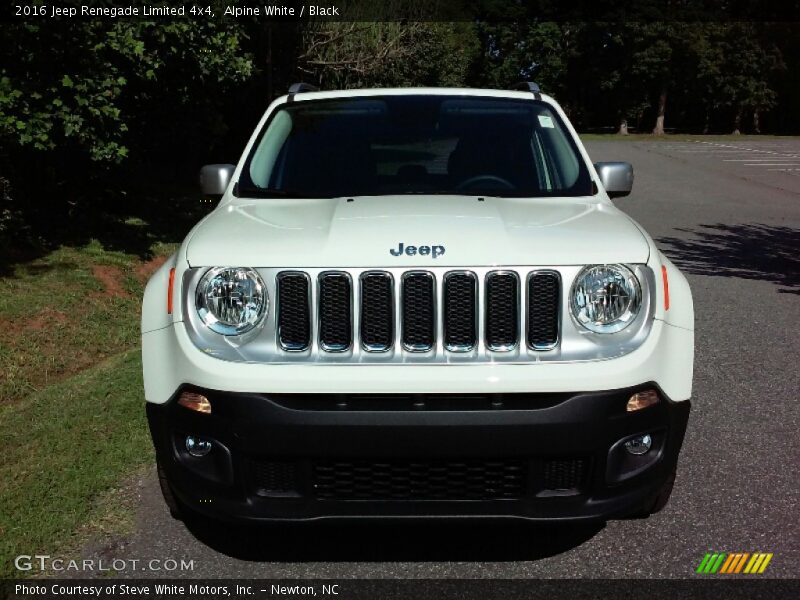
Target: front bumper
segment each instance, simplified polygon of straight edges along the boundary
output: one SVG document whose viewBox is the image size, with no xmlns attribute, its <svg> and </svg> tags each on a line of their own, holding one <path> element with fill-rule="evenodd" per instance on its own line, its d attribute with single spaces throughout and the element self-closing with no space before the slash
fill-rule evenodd
<svg viewBox="0 0 800 600">
<path fill-rule="evenodd" d="M 218 518 L 252 520 L 303 520 L 332 517 L 409 517 L 454 516 L 516 517 L 538 520 L 602 520 L 645 512 L 651 508 L 675 470 L 688 419 L 689 401 L 671 402 L 655 384 L 646 384 L 619 390 L 566 393 L 424 395 L 266 394 L 231 393 L 195 388 L 182 388 L 165 404 L 146 403 L 148 419 L 158 458 L 177 497 L 193 510 Z M 198 414 L 179 405 L 176 400 L 184 389 L 200 392 L 211 400 L 212 414 Z M 662 402 L 643 410 L 627 414 L 625 406 L 632 393 L 647 388 L 658 389 Z M 653 436 L 653 448 L 643 457 L 636 458 L 624 451 L 621 441 L 644 432 Z M 198 459 L 186 453 L 184 442 L 188 434 L 213 441 L 210 455 Z"/>
</svg>

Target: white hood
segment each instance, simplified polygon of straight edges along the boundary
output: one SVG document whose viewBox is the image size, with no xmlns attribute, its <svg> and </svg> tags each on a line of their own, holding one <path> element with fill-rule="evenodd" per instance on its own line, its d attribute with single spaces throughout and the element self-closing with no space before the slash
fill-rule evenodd
<svg viewBox="0 0 800 600">
<path fill-rule="evenodd" d="M 611 205 L 589 198 L 479 198 L 468 196 L 404 195 L 327 199 L 236 199 L 221 206 L 195 228 L 189 240 L 187 258 L 191 266 L 316 267 L 328 268 L 375 267 L 574 265 L 597 263 L 645 263 L 649 256 L 649 246 L 643 235 L 626 215 Z M 397 255 L 401 242 L 404 247 L 444 247 L 434 259 L 433 252 Z"/>
</svg>

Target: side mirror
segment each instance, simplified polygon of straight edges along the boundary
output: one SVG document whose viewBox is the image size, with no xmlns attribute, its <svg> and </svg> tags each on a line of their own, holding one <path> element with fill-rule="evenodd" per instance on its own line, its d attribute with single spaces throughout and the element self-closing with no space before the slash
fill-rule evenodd
<svg viewBox="0 0 800 600">
<path fill-rule="evenodd" d="M 626 162 L 599 162 L 594 165 L 604 189 L 611 198 L 627 196 L 631 193 L 634 177 L 633 168 L 631 164 Z"/>
<path fill-rule="evenodd" d="M 200 176 L 199 178 L 202 194 L 212 196 L 220 196 L 225 193 L 235 170 L 235 165 L 227 164 L 212 164 L 203 166 L 200 171 Z"/>
</svg>

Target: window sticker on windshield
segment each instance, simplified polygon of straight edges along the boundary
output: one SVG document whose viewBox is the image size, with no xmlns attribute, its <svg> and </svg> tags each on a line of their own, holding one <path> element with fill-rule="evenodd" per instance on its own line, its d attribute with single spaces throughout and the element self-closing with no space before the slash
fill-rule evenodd
<svg viewBox="0 0 800 600">
<path fill-rule="evenodd" d="M 540 115 L 539 114 L 538 118 L 540 126 L 546 128 L 554 128 L 554 124 L 552 119 L 550 116 Z"/>
</svg>

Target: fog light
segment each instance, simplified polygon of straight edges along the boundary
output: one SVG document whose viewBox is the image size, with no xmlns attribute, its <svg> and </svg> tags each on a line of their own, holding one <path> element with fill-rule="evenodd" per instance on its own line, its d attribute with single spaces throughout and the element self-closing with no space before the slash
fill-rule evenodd
<svg viewBox="0 0 800 600">
<path fill-rule="evenodd" d="M 626 411 L 631 412 L 640 410 L 656 404 L 659 402 L 659 398 L 658 394 L 655 390 L 649 389 L 634 393 L 627 402 Z"/>
<path fill-rule="evenodd" d="M 211 405 L 209 400 L 203 395 L 193 392 L 182 392 L 178 400 L 178 404 L 194 411 L 205 414 L 211 414 Z"/>
<path fill-rule="evenodd" d="M 195 457 L 204 457 L 212 450 L 212 444 L 210 441 L 192 436 L 187 436 L 185 442 L 185 447 L 189 454 Z"/>
<path fill-rule="evenodd" d="M 648 434 L 637 436 L 626 441 L 624 445 L 626 450 L 631 454 L 636 455 L 644 455 L 649 451 L 652 445 L 652 437 Z"/>
</svg>

